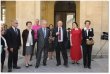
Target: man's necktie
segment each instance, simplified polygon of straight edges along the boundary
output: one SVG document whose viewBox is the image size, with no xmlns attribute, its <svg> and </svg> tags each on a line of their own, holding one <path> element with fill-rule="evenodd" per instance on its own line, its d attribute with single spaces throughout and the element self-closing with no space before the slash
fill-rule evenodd
<svg viewBox="0 0 110 74">
<path fill-rule="evenodd" d="M 15 30 L 15 32 L 18 36 L 18 32 L 16 27 Z"/>
<path fill-rule="evenodd" d="M 61 28 L 59 28 L 59 35 L 58 39 L 61 40 Z"/>
<path fill-rule="evenodd" d="M 46 28 L 44 28 L 44 39 L 46 36 Z"/>
</svg>

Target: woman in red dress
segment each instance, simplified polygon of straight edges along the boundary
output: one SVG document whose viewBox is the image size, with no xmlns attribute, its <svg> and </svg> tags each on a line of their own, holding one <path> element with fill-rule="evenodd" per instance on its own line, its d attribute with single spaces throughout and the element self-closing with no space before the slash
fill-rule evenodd
<svg viewBox="0 0 110 74">
<path fill-rule="evenodd" d="M 71 48 L 70 51 L 70 55 L 72 62 L 72 64 L 76 64 L 74 63 L 79 64 L 78 61 L 82 58 L 81 47 L 81 36 L 82 38 L 81 34 L 82 36 L 81 32 L 82 33 L 80 28 L 78 28 L 78 26 L 76 22 L 73 22 L 72 25 L 73 29 L 71 30 L 70 39 Z"/>
</svg>

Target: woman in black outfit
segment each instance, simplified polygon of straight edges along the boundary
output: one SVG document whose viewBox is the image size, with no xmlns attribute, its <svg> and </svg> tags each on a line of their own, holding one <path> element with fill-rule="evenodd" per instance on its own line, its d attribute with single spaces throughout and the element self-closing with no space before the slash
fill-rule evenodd
<svg viewBox="0 0 110 74">
<path fill-rule="evenodd" d="M 49 26 L 50 33 L 49 40 L 49 45 L 48 56 L 48 60 L 53 58 L 54 46 L 54 37 L 52 37 L 53 27 L 53 25 L 51 23 Z"/>
<path fill-rule="evenodd" d="M 85 28 L 82 29 L 82 41 L 83 55 L 83 62 L 84 68 L 88 68 L 91 69 L 91 61 L 92 47 L 94 45 L 87 45 L 86 41 L 87 43 L 87 40 L 92 40 L 94 35 L 94 33 L 93 28 L 90 28 L 91 21 L 87 20 L 85 22 Z"/>
<path fill-rule="evenodd" d="M 3 36 L 5 31 L 4 30 L 3 25 L 1 28 L 1 72 L 3 72 L 4 63 L 6 55 L 7 49 L 8 48 L 6 40 Z"/>
<path fill-rule="evenodd" d="M 23 56 L 25 56 L 25 65 L 28 69 L 29 66 L 33 66 L 32 65 L 30 62 L 30 58 L 32 53 L 32 49 L 35 47 L 33 46 L 34 40 L 34 32 L 31 28 L 32 26 L 32 22 L 31 21 L 27 21 L 26 24 L 27 28 L 25 30 L 24 29 L 22 34 L 23 42 Z"/>
</svg>

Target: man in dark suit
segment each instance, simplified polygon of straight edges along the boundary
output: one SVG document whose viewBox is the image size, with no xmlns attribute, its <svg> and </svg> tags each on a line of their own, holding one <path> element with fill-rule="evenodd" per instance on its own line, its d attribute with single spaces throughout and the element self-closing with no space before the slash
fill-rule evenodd
<svg viewBox="0 0 110 74">
<path fill-rule="evenodd" d="M 7 40 L 6 38 L 7 41 L 9 54 L 8 61 L 8 72 L 11 72 L 12 70 L 12 65 L 14 69 L 21 69 L 19 68 L 21 67 L 17 66 L 18 54 L 18 50 L 21 45 L 20 31 L 17 27 L 18 25 L 18 21 L 16 20 L 12 20 L 11 26 L 12 25 L 7 31 Z"/>
<path fill-rule="evenodd" d="M 43 52 L 44 52 L 43 61 L 43 66 L 46 66 L 46 63 L 48 55 L 48 51 L 49 41 L 48 42 L 49 37 L 50 33 L 49 35 L 49 30 L 45 27 L 47 27 L 47 21 L 45 20 L 41 20 L 41 22 L 42 28 L 39 29 L 37 33 L 38 37 L 37 43 L 38 41 L 37 46 L 37 50 L 36 59 L 37 59 L 35 68 L 38 68 L 40 64 L 42 53 Z"/>
<path fill-rule="evenodd" d="M 54 38 L 55 36 L 55 43 L 56 55 L 57 65 L 55 66 L 57 66 L 61 65 L 60 52 L 61 51 L 63 58 L 64 62 L 64 66 L 67 67 L 68 67 L 68 59 L 66 47 L 67 41 L 67 33 L 66 29 L 61 26 L 63 25 L 62 21 L 58 21 L 57 23 L 58 27 L 54 29 L 53 34 L 52 34 Z"/>
</svg>

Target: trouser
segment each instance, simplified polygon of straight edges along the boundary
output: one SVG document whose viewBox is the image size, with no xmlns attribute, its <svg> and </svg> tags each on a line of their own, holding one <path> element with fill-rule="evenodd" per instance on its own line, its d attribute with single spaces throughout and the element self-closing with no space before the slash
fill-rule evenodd
<svg viewBox="0 0 110 74">
<path fill-rule="evenodd" d="M 68 64 L 68 60 L 67 51 L 63 43 L 64 42 L 58 42 L 58 45 L 56 51 L 56 58 L 57 64 L 61 64 L 60 54 L 60 50 L 61 52 L 63 57 L 64 63 L 64 65 L 67 65 Z"/>
<path fill-rule="evenodd" d="M 3 71 L 4 64 L 5 58 L 5 50 L 3 50 L 1 54 L 1 71 Z"/>
<path fill-rule="evenodd" d="M 13 66 L 13 67 L 17 67 L 18 54 L 18 49 L 13 49 L 13 52 L 9 51 L 8 62 L 8 69 L 12 69 L 12 64 Z"/>
<path fill-rule="evenodd" d="M 30 59 L 31 61 L 34 53 L 34 51 L 35 45 L 37 41 L 36 39 L 33 44 L 32 53 Z"/>
<path fill-rule="evenodd" d="M 92 45 L 87 45 L 83 44 L 82 46 L 83 50 L 83 65 L 86 66 L 90 67 L 91 65 L 91 57 L 92 49 Z"/>
<path fill-rule="evenodd" d="M 46 64 L 48 55 L 48 49 L 44 47 L 45 48 L 39 49 L 37 51 L 36 58 L 37 60 L 36 65 L 39 66 L 40 64 L 41 59 L 42 55 L 42 51 L 44 53 L 43 58 L 43 64 Z"/>
</svg>

